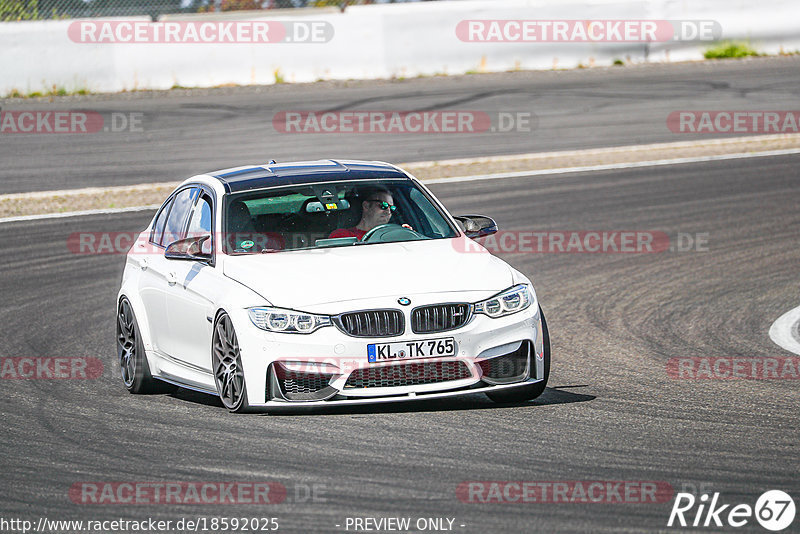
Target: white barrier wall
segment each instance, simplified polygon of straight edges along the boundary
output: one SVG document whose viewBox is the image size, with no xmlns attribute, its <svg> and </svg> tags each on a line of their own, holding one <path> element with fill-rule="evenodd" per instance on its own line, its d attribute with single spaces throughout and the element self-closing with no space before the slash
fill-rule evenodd
<svg viewBox="0 0 800 534">
<path fill-rule="evenodd" d="M 333 38 L 327 43 L 183 44 L 89 44 L 71 41 L 67 30 L 74 21 L 0 23 L 0 96 L 15 90 L 25 93 L 59 88 L 100 92 L 140 89 L 166 89 L 174 86 L 207 87 L 228 84 L 272 84 L 278 79 L 289 82 L 305 82 L 323 79 L 366 79 L 520 69 L 570 68 L 582 65 L 609 65 L 616 59 L 635 62 L 657 62 L 701 59 L 708 42 L 667 42 L 650 44 L 647 60 L 644 43 L 513 42 L 467 43 L 456 37 L 456 25 L 464 19 L 523 20 L 610 20 L 629 19 L 662 20 L 716 20 L 721 26 L 723 39 L 749 39 L 754 47 L 765 53 L 800 50 L 800 0 L 619 0 L 615 1 L 593 0 L 536 1 L 531 0 L 459 0 L 349 7 L 344 14 L 335 10 L 289 13 L 279 17 L 264 18 L 262 13 L 224 14 L 225 20 L 322 21 L 333 27 Z M 190 18 L 167 17 L 163 20 L 209 21 L 213 15 Z M 147 21 L 145 17 L 106 20 Z"/>
</svg>

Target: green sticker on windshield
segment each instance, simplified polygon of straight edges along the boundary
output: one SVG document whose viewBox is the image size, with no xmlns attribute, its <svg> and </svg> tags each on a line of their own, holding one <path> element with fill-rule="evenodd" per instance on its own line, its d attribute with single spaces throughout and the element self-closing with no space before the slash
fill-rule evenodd
<svg viewBox="0 0 800 534">
<path fill-rule="evenodd" d="M 247 249 L 252 248 L 255 244 L 254 242 L 249 240 L 244 240 L 240 245 L 241 248 Z"/>
</svg>

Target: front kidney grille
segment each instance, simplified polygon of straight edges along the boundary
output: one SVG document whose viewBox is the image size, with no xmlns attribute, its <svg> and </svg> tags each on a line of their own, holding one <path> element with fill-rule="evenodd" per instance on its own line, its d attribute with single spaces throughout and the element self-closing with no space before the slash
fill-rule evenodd
<svg viewBox="0 0 800 534">
<path fill-rule="evenodd" d="M 411 323 L 413 332 L 421 334 L 426 333 L 437 333 L 456 329 L 461 327 L 468 321 L 470 313 L 470 308 L 469 304 L 461 303 L 455 303 L 451 304 L 440 304 L 420 307 L 412 310 Z"/>
<path fill-rule="evenodd" d="M 344 313 L 337 317 L 335 321 L 340 330 L 351 336 L 360 337 L 388 337 L 401 335 L 404 331 L 404 318 L 402 312 L 388 309 L 390 310 L 370 310 Z"/>
<path fill-rule="evenodd" d="M 398 387 L 437 383 L 470 378 L 471 374 L 467 365 L 461 361 L 439 361 L 437 362 L 421 362 L 401 364 L 356 370 L 351 373 L 345 385 L 345 389 L 360 388 L 375 388 Z"/>
</svg>

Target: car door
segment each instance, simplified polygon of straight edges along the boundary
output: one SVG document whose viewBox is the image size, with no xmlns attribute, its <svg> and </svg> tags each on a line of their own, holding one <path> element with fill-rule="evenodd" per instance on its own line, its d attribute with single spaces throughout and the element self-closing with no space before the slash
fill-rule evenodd
<svg viewBox="0 0 800 534">
<path fill-rule="evenodd" d="M 170 196 L 164 203 L 155 217 L 148 244 L 138 243 L 134 245 L 135 256 L 134 260 L 142 271 L 139 277 L 138 292 L 144 306 L 144 316 L 139 319 L 145 321 L 150 333 L 150 342 L 155 350 L 159 350 L 159 340 L 167 317 L 165 295 L 160 276 L 152 267 L 159 262 L 159 256 L 163 255 L 163 248 L 161 244 L 165 225 L 174 201 L 174 196 Z"/>
<path fill-rule="evenodd" d="M 164 251 L 169 244 L 179 239 L 183 235 L 188 216 L 198 192 L 198 187 L 187 187 L 177 192 L 166 202 L 157 216 L 151 236 L 151 248 L 138 259 L 142 274 L 139 285 L 139 292 L 145 306 L 153 348 L 163 354 L 169 354 L 170 336 L 168 321 L 167 291 L 171 283 L 171 262 L 164 257 Z"/>
<path fill-rule="evenodd" d="M 189 218 L 186 237 L 207 235 L 211 237 L 203 243 L 203 253 L 210 253 L 212 258 L 211 262 L 179 260 L 167 260 L 169 267 L 169 278 L 175 282 L 168 284 L 167 295 L 168 322 L 170 333 L 168 344 L 168 353 L 196 371 L 211 372 L 210 348 L 215 310 L 214 305 L 223 282 L 214 266 L 214 257 L 218 244 L 212 230 L 214 226 L 214 197 L 209 191 L 203 190 L 198 196 Z"/>
</svg>

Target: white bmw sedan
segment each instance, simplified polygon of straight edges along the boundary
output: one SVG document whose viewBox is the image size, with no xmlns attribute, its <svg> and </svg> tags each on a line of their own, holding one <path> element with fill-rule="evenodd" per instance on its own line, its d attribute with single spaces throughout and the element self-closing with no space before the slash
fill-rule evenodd
<svg viewBox="0 0 800 534">
<path fill-rule="evenodd" d="M 452 216 L 422 183 L 394 165 L 377 162 L 329 160 L 242 167 L 196 176 L 185 181 L 169 197 L 129 251 L 117 301 L 117 345 L 123 380 L 130 393 L 159 391 L 178 386 L 219 396 L 225 407 L 234 412 L 287 408 L 408 401 L 484 393 L 497 402 L 520 402 L 538 397 L 545 389 L 550 368 L 550 345 L 546 322 L 530 280 L 473 240 L 498 231 L 492 218 L 474 215 Z"/>
</svg>

